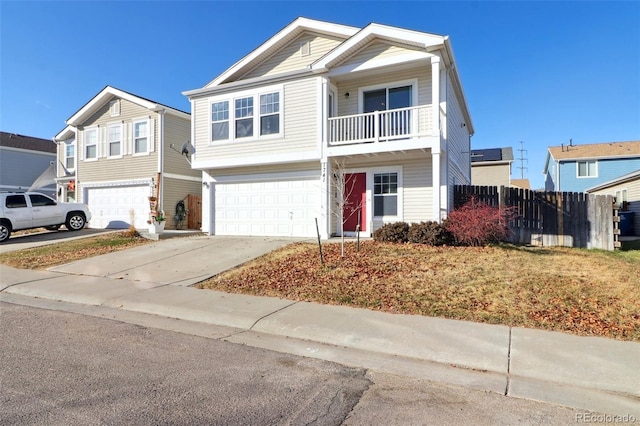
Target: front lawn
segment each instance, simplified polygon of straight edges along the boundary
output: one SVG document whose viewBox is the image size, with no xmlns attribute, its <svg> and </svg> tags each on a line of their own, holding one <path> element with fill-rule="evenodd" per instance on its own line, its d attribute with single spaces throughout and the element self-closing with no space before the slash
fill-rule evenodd
<svg viewBox="0 0 640 426">
<path fill-rule="evenodd" d="M 618 251 L 614 252 L 561 248 L 531 248 L 508 245 L 475 248 L 469 247 L 434 247 L 406 244 L 400 245 L 367 241 L 360 244 L 360 251 L 356 253 L 355 243 L 347 243 L 345 259 L 340 257 L 340 243 L 324 244 L 325 266 L 321 265 L 317 245 L 304 243 L 290 245 L 202 283 L 198 287 L 229 292 L 276 297 L 293 300 L 352 306 L 394 313 L 413 314 L 568 332 L 580 335 L 589 335 L 640 341 L 640 251 Z"/>
<path fill-rule="evenodd" d="M 16 268 L 25 269 L 41 269 L 59 265 L 107 253 L 126 249 L 153 242 L 142 237 L 138 233 L 130 231 L 121 231 L 123 232 L 108 233 L 96 236 L 46 245 L 38 247 L 0 254 L 0 263 Z"/>
</svg>

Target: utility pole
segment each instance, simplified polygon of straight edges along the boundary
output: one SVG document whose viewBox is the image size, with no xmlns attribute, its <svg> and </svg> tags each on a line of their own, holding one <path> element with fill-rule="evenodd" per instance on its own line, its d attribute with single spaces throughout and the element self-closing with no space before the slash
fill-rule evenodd
<svg viewBox="0 0 640 426">
<path fill-rule="evenodd" d="M 523 146 L 524 142 L 520 140 L 520 149 L 518 149 L 519 155 L 520 156 L 516 159 L 520 161 L 520 167 L 518 167 L 519 171 L 520 169 L 521 179 L 524 179 L 524 172 L 525 170 L 529 171 L 527 167 L 525 167 L 525 163 L 526 161 L 528 165 L 528 159 L 524 157 L 526 152 L 527 154 L 527 150 L 523 149 Z"/>
</svg>

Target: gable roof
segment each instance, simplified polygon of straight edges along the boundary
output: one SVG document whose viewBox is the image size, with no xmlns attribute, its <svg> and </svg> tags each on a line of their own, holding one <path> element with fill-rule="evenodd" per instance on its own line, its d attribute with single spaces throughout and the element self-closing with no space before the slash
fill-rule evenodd
<svg viewBox="0 0 640 426">
<path fill-rule="evenodd" d="M 517 187 L 525 189 L 531 189 L 531 187 L 530 182 L 528 178 L 523 178 L 525 179 L 511 179 L 510 184 L 510 186 L 515 187 Z"/>
<path fill-rule="evenodd" d="M 614 186 L 620 184 L 633 181 L 640 180 L 640 170 L 637 170 L 614 179 L 603 183 L 593 187 L 586 189 L 585 193 L 586 192 L 593 192 L 604 189 L 608 187 Z"/>
<path fill-rule="evenodd" d="M 345 41 L 313 63 L 308 65 L 308 69 L 303 71 L 307 73 L 313 72 L 317 73 L 326 72 L 332 67 L 338 65 L 367 45 L 377 39 L 394 43 L 398 43 L 423 49 L 425 56 L 435 56 L 434 52 L 439 51 L 444 61 L 444 66 L 451 78 L 453 87 L 460 101 L 462 112 L 470 134 L 474 135 L 474 128 L 471 118 L 448 36 L 440 35 L 371 23 L 361 29 L 353 27 L 300 17 L 292 22 L 256 49 L 229 68 L 202 88 L 184 91 L 183 95 L 188 97 L 206 94 L 212 89 L 224 84 L 233 84 L 235 78 L 239 77 L 249 69 L 276 52 L 300 35 L 307 31 L 342 37 Z"/>
<path fill-rule="evenodd" d="M 629 141 L 627 142 L 612 142 L 591 144 L 577 145 L 557 146 L 549 147 L 548 151 L 552 158 L 556 160 L 596 159 L 613 158 L 640 157 L 640 141 Z"/>
<path fill-rule="evenodd" d="M 52 140 L 33 137 L 12 133 L 4 132 L 0 132 L 0 146 L 19 149 L 43 152 L 48 153 L 56 153 L 56 146 Z"/>
<path fill-rule="evenodd" d="M 262 61 L 306 31 L 310 31 L 346 38 L 350 37 L 359 31 L 359 28 L 299 17 L 292 22 L 264 43 L 233 65 L 220 75 L 206 85 L 205 88 L 215 87 L 227 81 L 240 74 L 253 63 Z"/>
<path fill-rule="evenodd" d="M 165 105 L 124 91 L 111 86 L 107 86 L 103 89 L 66 121 L 66 124 L 73 126 L 80 125 L 85 120 L 93 114 L 107 102 L 114 98 L 119 98 L 127 100 L 155 112 L 162 111 L 188 119 L 190 117 L 189 113 L 175 109 Z"/>
</svg>

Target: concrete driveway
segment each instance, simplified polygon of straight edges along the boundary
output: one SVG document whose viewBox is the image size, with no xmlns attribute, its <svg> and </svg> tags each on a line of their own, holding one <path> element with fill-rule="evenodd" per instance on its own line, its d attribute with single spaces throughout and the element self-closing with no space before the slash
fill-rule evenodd
<svg viewBox="0 0 640 426">
<path fill-rule="evenodd" d="M 263 255 L 273 250 L 302 239 L 269 237 L 208 236 L 196 236 L 162 240 L 150 244 L 74 262 L 48 269 L 52 271 L 68 274 L 124 279 L 151 283 L 189 286 Z"/>
</svg>

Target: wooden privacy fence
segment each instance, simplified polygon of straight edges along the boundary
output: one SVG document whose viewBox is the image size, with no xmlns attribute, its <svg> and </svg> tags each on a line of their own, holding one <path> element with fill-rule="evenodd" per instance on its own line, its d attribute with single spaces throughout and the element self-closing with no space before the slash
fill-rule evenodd
<svg viewBox="0 0 640 426">
<path fill-rule="evenodd" d="M 488 205 L 513 208 L 514 217 L 509 224 L 512 233 L 511 242 L 541 246 L 560 246 L 610 250 L 618 247 L 619 221 L 618 210 L 614 203 L 614 197 L 610 195 L 597 195 L 574 192 L 546 192 L 500 186 L 465 186 L 457 185 L 454 189 L 454 207 L 460 207 L 469 200 L 472 196 Z"/>
</svg>

